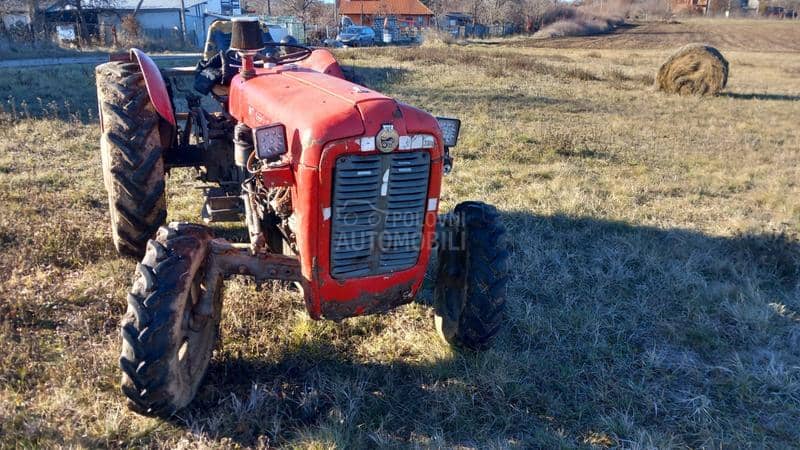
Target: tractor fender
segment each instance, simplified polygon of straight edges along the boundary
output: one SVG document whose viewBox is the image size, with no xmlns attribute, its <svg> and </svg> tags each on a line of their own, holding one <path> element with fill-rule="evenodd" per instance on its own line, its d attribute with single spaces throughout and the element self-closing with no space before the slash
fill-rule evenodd
<svg viewBox="0 0 800 450">
<path fill-rule="evenodd" d="M 342 79 L 345 79 L 344 73 L 333 54 L 328 49 L 314 49 L 307 59 L 302 60 L 297 63 L 298 66 L 329 75 Z"/>
<path fill-rule="evenodd" d="M 132 60 L 135 59 L 139 66 L 143 75 L 148 95 L 156 111 L 159 115 L 173 126 L 177 125 L 170 97 L 163 77 L 158 67 L 152 59 L 146 53 L 138 49 L 134 48 L 130 51 Z"/>
</svg>

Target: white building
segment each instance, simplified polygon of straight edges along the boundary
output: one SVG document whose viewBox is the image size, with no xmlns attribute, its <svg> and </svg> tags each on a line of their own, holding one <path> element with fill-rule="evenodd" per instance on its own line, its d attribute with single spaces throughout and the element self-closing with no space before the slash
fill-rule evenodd
<svg viewBox="0 0 800 450">
<path fill-rule="evenodd" d="M 187 37 L 187 44 L 202 46 L 205 36 L 205 26 L 204 19 L 209 1 L 213 2 L 214 0 L 164 0 L 143 0 L 137 11 L 138 0 L 114 0 L 112 9 L 98 11 L 98 23 L 100 27 L 106 29 L 113 25 L 119 27 L 123 17 L 136 13 L 135 17 L 140 25 L 143 34 L 152 39 L 161 40 L 179 39 L 181 27 L 181 2 L 185 8 L 185 14 Z"/>
<path fill-rule="evenodd" d="M 211 23 L 222 16 L 236 16 L 242 13 L 239 0 L 113 0 L 109 3 L 103 2 L 93 4 L 91 0 L 84 0 L 84 14 L 93 20 L 87 20 L 87 25 L 96 27 L 96 32 L 107 45 L 112 44 L 114 32 L 120 33 L 123 18 L 135 14 L 135 18 L 140 27 L 140 32 L 150 40 L 167 44 L 180 42 L 182 25 L 181 10 L 183 6 L 186 31 L 186 44 L 200 48 L 204 46 L 207 30 Z M 49 13 L 69 12 L 74 13 L 72 5 L 57 3 L 47 9 Z M 286 34 L 282 27 L 271 27 L 271 33 L 276 40 Z"/>
</svg>

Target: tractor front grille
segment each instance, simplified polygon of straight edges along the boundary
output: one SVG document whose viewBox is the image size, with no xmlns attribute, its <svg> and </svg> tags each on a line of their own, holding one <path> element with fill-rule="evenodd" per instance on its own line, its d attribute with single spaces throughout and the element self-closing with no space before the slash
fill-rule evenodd
<svg viewBox="0 0 800 450">
<path fill-rule="evenodd" d="M 338 157 L 335 168 L 331 217 L 332 223 L 330 272 L 334 278 L 353 278 L 399 271 L 412 267 L 418 259 L 422 235 L 430 168 L 430 156 L 428 152 L 419 151 L 374 155 L 349 155 Z"/>
</svg>

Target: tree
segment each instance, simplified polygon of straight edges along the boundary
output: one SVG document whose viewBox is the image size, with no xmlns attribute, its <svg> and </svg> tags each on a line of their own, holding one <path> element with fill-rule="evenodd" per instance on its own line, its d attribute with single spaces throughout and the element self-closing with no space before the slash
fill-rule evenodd
<svg viewBox="0 0 800 450">
<path fill-rule="evenodd" d="M 272 5 L 275 4 L 275 0 L 247 0 L 247 10 L 262 15 L 273 16 L 273 10 Z"/>
<path fill-rule="evenodd" d="M 510 22 L 514 16 L 513 12 L 519 10 L 519 2 L 515 0 L 485 0 L 485 19 L 488 24 L 503 23 Z"/>
<path fill-rule="evenodd" d="M 526 30 L 530 32 L 535 32 L 544 25 L 543 21 L 545 16 L 555 5 L 548 0 L 523 0 L 523 9 L 524 13 Z"/>
<path fill-rule="evenodd" d="M 473 20 L 473 24 L 482 23 L 483 16 L 484 10 L 485 5 L 484 4 L 486 0 L 468 0 L 466 5 L 470 14 L 472 15 Z"/>
<path fill-rule="evenodd" d="M 38 13 L 39 11 L 39 0 L 27 0 L 27 6 L 30 22 L 29 26 L 31 34 L 32 42 L 36 40 L 36 33 L 39 27 Z"/>
<path fill-rule="evenodd" d="M 318 6 L 317 0 L 282 0 L 281 9 L 285 15 L 289 15 L 293 16 L 301 21 L 303 25 L 303 33 L 305 36 L 306 24 L 314 20 L 317 16 L 321 14 L 321 10 Z"/>
</svg>

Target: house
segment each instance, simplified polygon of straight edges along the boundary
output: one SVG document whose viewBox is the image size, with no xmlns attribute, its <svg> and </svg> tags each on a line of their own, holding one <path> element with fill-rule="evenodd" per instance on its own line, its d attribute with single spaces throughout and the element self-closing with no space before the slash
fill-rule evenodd
<svg viewBox="0 0 800 450">
<path fill-rule="evenodd" d="M 115 0 L 108 2 L 95 2 L 83 0 L 83 21 L 89 29 L 87 34 L 108 44 L 112 43 L 114 34 L 119 31 L 123 18 L 134 15 L 142 34 L 151 40 L 175 42 L 180 40 L 183 20 L 185 20 L 186 38 L 187 44 L 202 47 L 205 39 L 206 29 L 215 18 L 207 14 L 232 15 L 242 14 L 239 0 Z M 56 23 L 77 23 L 77 12 L 72 0 L 59 0 L 45 10 L 49 21 Z M 182 6 L 184 13 L 182 18 L 181 11 Z"/>
<path fill-rule="evenodd" d="M 484 38 L 491 35 L 500 36 L 508 34 L 514 31 L 513 24 L 499 23 L 489 26 L 478 22 L 472 14 L 466 12 L 454 11 L 450 11 L 437 18 L 437 27 L 442 31 L 446 32 L 456 38 L 479 37 Z"/>
<path fill-rule="evenodd" d="M 394 17 L 397 21 L 418 27 L 425 27 L 430 26 L 434 15 L 430 9 L 418 0 L 339 0 L 338 9 L 340 15 L 348 18 L 355 24 L 360 25 L 375 26 L 375 17 Z"/>
<path fill-rule="evenodd" d="M 471 14 L 462 12 L 449 12 L 444 15 L 444 19 L 443 23 L 440 23 L 440 26 L 450 27 L 454 27 L 465 26 L 475 23 L 474 17 Z"/>
<path fill-rule="evenodd" d="M 48 23 L 54 25 L 60 34 L 62 28 L 81 36 L 85 40 L 106 45 L 118 45 L 117 34 L 124 36 L 126 29 L 123 24 L 125 18 L 133 16 L 138 27 L 137 35 L 158 46 L 171 47 L 182 42 L 189 47 L 203 48 L 209 26 L 220 17 L 242 15 L 241 0 L 82 0 L 81 13 L 77 9 L 75 0 L 40 0 L 40 4 L 45 3 L 49 5 L 43 11 Z M 0 0 L 0 16 L 9 9 L 6 5 L 16 1 L 24 5 L 26 0 Z M 270 26 L 271 33 L 282 38 L 281 28 Z"/>
<path fill-rule="evenodd" d="M 97 22 L 100 29 L 107 32 L 113 28 L 119 29 L 123 18 L 136 12 L 135 17 L 140 27 L 142 34 L 153 40 L 175 41 L 180 39 L 180 34 L 182 27 L 181 2 L 185 8 L 184 13 L 187 45 L 202 46 L 205 36 L 205 13 L 209 0 L 158 0 L 143 0 L 139 6 L 140 0 L 114 0 L 112 8 L 97 10 Z M 106 41 L 110 40 L 106 37 Z"/>
<path fill-rule="evenodd" d="M 730 14 L 736 11 L 759 11 L 759 4 L 765 2 L 758 0 L 733 0 L 729 1 L 709 0 L 672 0 L 672 10 L 676 13 L 702 15 Z"/>
<path fill-rule="evenodd" d="M 3 28 L 7 30 L 16 27 L 25 26 L 31 24 L 31 16 L 29 8 L 26 2 L 18 0 L 3 0 L 0 4 L 0 21 Z"/>
</svg>

